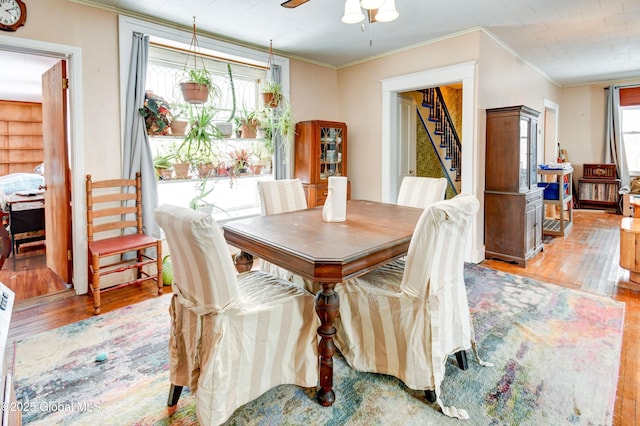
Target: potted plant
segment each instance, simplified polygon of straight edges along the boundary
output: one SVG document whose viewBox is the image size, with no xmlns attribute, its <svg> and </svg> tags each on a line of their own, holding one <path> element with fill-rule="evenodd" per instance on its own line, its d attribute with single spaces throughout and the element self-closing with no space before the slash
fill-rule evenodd
<svg viewBox="0 0 640 426">
<path fill-rule="evenodd" d="M 208 70 L 204 68 L 195 68 L 187 71 L 187 79 L 180 84 L 180 86 L 185 102 L 192 104 L 202 104 L 206 103 L 209 97 L 209 94 L 212 88 L 211 76 Z"/>
<path fill-rule="evenodd" d="M 204 151 L 205 150 L 198 152 L 194 157 L 192 161 L 194 164 L 199 178 L 205 179 L 209 177 L 213 176 L 216 165 L 216 156 L 212 150 Z"/>
<path fill-rule="evenodd" d="M 190 110 L 189 128 L 178 150 L 183 151 L 187 157 L 192 158 L 202 152 L 207 155 L 212 153 L 212 140 L 221 136 L 220 132 L 213 122 L 214 116 L 213 110 L 208 107 L 205 106 L 201 107 L 192 107 Z"/>
<path fill-rule="evenodd" d="M 172 115 L 170 105 L 161 97 L 156 95 L 151 91 L 145 91 L 145 98 L 143 108 L 139 108 L 139 113 L 144 117 L 146 129 L 149 135 L 166 135 L 170 133 L 170 128 L 172 121 Z"/>
<path fill-rule="evenodd" d="M 156 172 L 156 174 L 160 180 L 170 180 L 172 176 L 173 171 L 171 161 L 173 155 L 159 155 L 153 158 L 155 159 L 153 161 Z"/>
<path fill-rule="evenodd" d="M 184 136 L 189 123 L 188 118 L 190 104 L 185 104 L 175 103 L 171 105 L 171 109 L 173 116 L 170 127 L 171 135 L 176 136 Z"/>
<path fill-rule="evenodd" d="M 268 78 L 263 85 L 261 92 L 262 97 L 264 106 L 268 108 L 274 108 L 278 107 L 280 100 L 282 96 L 282 89 L 281 84 L 269 79 Z"/>
<path fill-rule="evenodd" d="M 178 146 L 176 143 L 172 143 L 171 147 L 172 151 L 172 155 L 173 161 L 172 165 L 177 179 L 185 179 L 189 178 L 189 171 L 191 164 L 192 155 L 188 151 L 183 143 Z"/>
<path fill-rule="evenodd" d="M 256 112 L 250 110 L 244 109 L 240 114 L 236 116 L 236 123 L 241 132 L 241 138 L 255 138 L 257 129 L 259 122 L 256 116 Z"/>
<path fill-rule="evenodd" d="M 245 149 L 236 149 L 230 153 L 230 155 L 232 162 L 232 166 L 234 174 L 247 174 L 250 162 L 250 152 Z"/>
<path fill-rule="evenodd" d="M 234 130 L 233 121 L 235 117 L 236 111 L 236 99 L 235 88 L 232 71 L 231 64 L 227 63 L 227 72 L 228 76 L 231 95 L 232 104 L 229 116 L 227 120 L 223 122 L 219 121 L 215 123 L 220 132 L 224 138 L 230 138 Z"/>
</svg>

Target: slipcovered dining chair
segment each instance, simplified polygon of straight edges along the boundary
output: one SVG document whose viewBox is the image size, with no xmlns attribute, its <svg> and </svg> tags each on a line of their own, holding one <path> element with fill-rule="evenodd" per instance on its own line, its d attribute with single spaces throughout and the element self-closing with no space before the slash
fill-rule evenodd
<svg viewBox="0 0 640 426">
<path fill-rule="evenodd" d="M 264 216 L 306 209 L 307 203 L 302 183 L 300 179 L 278 179 L 280 180 L 262 181 L 258 181 L 257 186 L 260 202 L 262 215 Z M 319 286 L 314 285 L 312 280 L 305 279 L 281 267 L 261 259 L 259 266 L 260 270 L 274 274 L 283 278 L 314 293 L 319 290 Z"/>
<path fill-rule="evenodd" d="M 436 178 L 409 176 L 405 176 L 402 180 L 398 196 L 397 204 L 410 207 L 425 208 L 438 201 L 444 200 L 446 193 L 447 183 L 447 179 L 443 178 Z"/>
<path fill-rule="evenodd" d="M 304 387 L 313 387 L 318 385 L 318 372 L 317 329 L 319 321 L 315 312 L 313 296 L 303 289 L 275 276 L 259 271 L 237 273 L 228 247 L 220 229 L 211 215 L 178 206 L 162 205 L 155 210 L 155 217 L 166 235 L 174 273 L 173 294 L 170 305 L 171 331 L 169 338 L 170 376 L 171 385 L 168 406 L 176 406 L 183 386 L 189 386 L 196 399 L 196 411 L 199 422 L 204 425 L 221 424 L 240 406 L 254 399 L 272 387 L 282 384 L 294 384 Z"/>
<path fill-rule="evenodd" d="M 258 181 L 257 187 L 260 200 L 261 210 L 263 216 L 276 214 L 305 209 L 307 208 L 307 203 L 302 183 L 300 179 L 280 179 L 268 181 Z"/>
<path fill-rule="evenodd" d="M 362 276 L 337 285 L 335 289 L 340 298 L 340 313 L 336 321 L 335 343 L 347 361 L 355 370 L 393 375 L 401 380 L 411 389 L 424 390 L 428 400 L 437 402 L 444 414 L 459 418 L 468 418 L 467 411 L 444 405 L 440 398 L 440 389 L 448 356 L 473 347 L 476 354 L 473 327 L 468 306 L 463 274 L 464 252 L 472 218 L 480 208 L 475 196 L 462 194 L 452 199 L 435 203 L 423 212 L 414 231 L 406 259 L 393 262 Z M 488 365 L 478 358 L 481 364 Z"/>
</svg>

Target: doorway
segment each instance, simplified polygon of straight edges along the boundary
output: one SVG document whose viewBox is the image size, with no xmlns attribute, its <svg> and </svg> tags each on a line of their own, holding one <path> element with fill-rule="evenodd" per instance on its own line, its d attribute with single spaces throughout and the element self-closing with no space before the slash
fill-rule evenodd
<svg viewBox="0 0 640 426">
<path fill-rule="evenodd" d="M 30 55 L 40 59 L 47 58 L 51 61 L 56 62 L 65 61 L 69 70 L 68 76 L 75 82 L 69 88 L 67 124 L 68 128 L 68 148 L 66 152 L 70 167 L 71 183 L 70 188 L 81 188 L 83 183 L 83 148 L 80 136 L 83 132 L 82 117 L 82 111 L 77 104 L 77 100 L 81 99 L 81 53 L 79 49 L 74 47 L 12 37 L 0 36 L 0 52 Z M 12 265 L 12 259 L 8 259 L 3 268 L 3 274 L 0 279 L 9 281 L 18 279 L 17 273 L 34 268 L 34 272 L 27 282 L 30 282 L 35 276 L 40 283 L 34 291 L 26 291 L 24 298 L 29 298 L 59 291 L 60 287 L 52 277 L 47 278 L 42 275 L 46 267 L 45 261 L 36 257 L 20 264 L 15 269 Z M 83 212 L 85 207 L 82 191 L 71 191 L 71 198 L 72 209 L 71 214 L 72 227 L 71 231 L 72 241 L 72 253 L 83 253 L 82 243 L 85 239 Z M 76 294 L 87 293 L 87 261 L 85 256 L 75 256 L 72 272 L 67 280 L 61 284 L 67 287 L 73 285 Z M 45 268 L 38 265 L 45 264 Z"/>
<path fill-rule="evenodd" d="M 480 149 L 477 136 L 477 117 L 475 80 L 476 76 L 476 61 L 436 69 L 428 70 L 382 80 L 382 156 L 381 173 L 382 177 L 381 198 L 383 202 L 394 203 L 397 198 L 398 178 L 400 174 L 400 155 L 398 102 L 399 93 L 416 90 L 426 87 L 433 87 L 457 83 L 462 84 L 462 171 L 461 190 L 466 193 L 473 194 L 482 202 L 482 187 L 478 184 L 484 179 L 480 166 Z M 483 234 L 484 215 L 482 209 L 472 223 L 472 230 L 464 260 L 476 263 L 484 259 Z"/>
</svg>

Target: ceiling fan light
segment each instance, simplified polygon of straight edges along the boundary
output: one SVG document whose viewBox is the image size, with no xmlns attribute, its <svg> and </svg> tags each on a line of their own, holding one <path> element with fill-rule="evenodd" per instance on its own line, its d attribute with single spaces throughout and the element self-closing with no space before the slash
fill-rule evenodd
<svg viewBox="0 0 640 426">
<path fill-rule="evenodd" d="M 352 24 L 361 22 L 365 17 L 361 9 L 359 4 L 359 0 L 346 0 L 344 16 L 342 18 L 342 23 Z"/>
<path fill-rule="evenodd" d="M 384 0 L 384 2 L 380 8 L 375 16 L 375 20 L 379 22 L 389 22 L 394 20 L 398 18 L 399 14 L 395 7 L 395 0 Z"/>
<path fill-rule="evenodd" d="M 368 9 L 376 9 L 380 7 L 384 2 L 386 0 L 361 0 L 359 5 L 363 8 Z"/>
</svg>

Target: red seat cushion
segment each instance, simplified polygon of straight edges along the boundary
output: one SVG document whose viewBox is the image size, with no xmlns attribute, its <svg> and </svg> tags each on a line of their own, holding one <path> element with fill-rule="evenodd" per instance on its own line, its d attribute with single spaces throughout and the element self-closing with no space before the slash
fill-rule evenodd
<svg viewBox="0 0 640 426">
<path fill-rule="evenodd" d="M 136 250 L 140 248 L 154 247 L 158 240 L 145 234 L 133 234 L 127 235 L 113 237 L 95 241 L 88 244 L 89 254 L 97 254 L 102 257 L 126 252 Z"/>
</svg>

